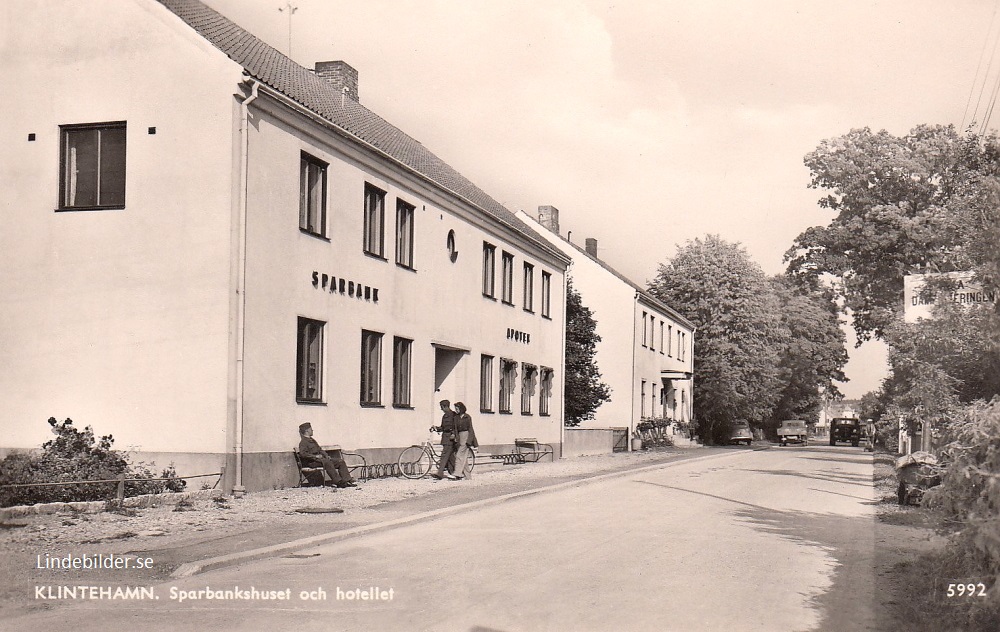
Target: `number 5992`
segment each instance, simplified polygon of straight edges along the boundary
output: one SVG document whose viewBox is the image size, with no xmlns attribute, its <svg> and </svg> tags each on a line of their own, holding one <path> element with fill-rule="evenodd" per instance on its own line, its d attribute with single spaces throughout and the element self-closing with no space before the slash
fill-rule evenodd
<svg viewBox="0 0 1000 632">
<path fill-rule="evenodd" d="M 986 597 L 987 586 L 982 582 L 970 583 L 949 583 L 947 588 L 946 597 Z"/>
</svg>

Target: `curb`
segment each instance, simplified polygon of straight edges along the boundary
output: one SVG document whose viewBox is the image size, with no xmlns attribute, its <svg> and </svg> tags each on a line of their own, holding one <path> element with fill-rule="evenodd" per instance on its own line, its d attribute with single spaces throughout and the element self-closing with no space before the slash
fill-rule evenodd
<svg viewBox="0 0 1000 632">
<path fill-rule="evenodd" d="M 529 496 L 551 492 L 593 482 L 632 475 L 644 471 L 668 468 L 678 464 L 746 453 L 743 450 L 711 454 L 586 477 L 561 483 L 501 495 L 420 513 L 402 518 L 327 533 L 274 545 L 182 564 L 170 574 L 170 578 L 181 579 L 242 562 L 254 561 L 314 546 L 336 542 L 354 537 L 377 533 L 394 528 L 476 509 L 491 504 L 497 504 Z"/>
</svg>

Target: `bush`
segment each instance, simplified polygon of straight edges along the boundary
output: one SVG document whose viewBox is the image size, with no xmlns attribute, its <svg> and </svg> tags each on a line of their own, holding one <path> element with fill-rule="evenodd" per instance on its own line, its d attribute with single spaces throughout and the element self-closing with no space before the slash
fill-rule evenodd
<svg viewBox="0 0 1000 632">
<path fill-rule="evenodd" d="M 49 418 L 48 422 L 57 437 L 42 444 L 42 452 L 37 454 L 15 453 L 0 461 L 0 485 L 119 479 L 123 474 L 126 479 L 146 479 L 125 483 L 125 496 L 181 490 L 185 487 L 185 481 L 177 478 L 173 464 L 162 472 L 160 478 L 171 478 L 175 480 L 161 481 L 148 480 L 157 478 L 146 464 L 131 465 L 126 453 L 113 449 L 114 438 L 110 435 L 96 437 L 90 425 L 81 431 L 74 427 L 71 418 L 58 423 L 55 418 Z M 0 488 L 0 506 L 56 502 L 107 500 L 117 497 L 117 483 L 92 483 L 67 485 Z"/>
<path fill-rule="evenodd" d="M 941 485 L 928 491 L 924 502 L 943 514 L 946 520 L 958 527 L 955 544 L 967 560 L 976 560 L 975 572 L 986 574 L 995 580 L 990 599 L 994 606 L 1000 603 L 1000 509 L 1000 397 L 989 403 L 978 402 L 969 406 L 944 429 L 944 437 L 948 442 L 941 452 L 941 460 L 946 467 Z"/>
</svg>

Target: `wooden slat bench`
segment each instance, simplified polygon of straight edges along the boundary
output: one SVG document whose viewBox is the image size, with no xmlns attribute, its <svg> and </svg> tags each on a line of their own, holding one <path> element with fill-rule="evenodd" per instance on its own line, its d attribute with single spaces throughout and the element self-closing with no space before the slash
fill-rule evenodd
<svg viewBox="0 0 1000 632">
<path fill-rule="evenodd" d="M 547 455 L 554 461 L 554 448 L 549 444 L 540 442 L 535 438 L 515 438 L 515 453 L 519 455 L 523 460 L 520 462 L 538 462 L 539 459 Z"/>
<path fill-rule="evenodd" d="M 299 474 L 299 487 L 321 486 L 325 485 L 328 478 L 324 468 L 320 466 L 303 466 L 302 460 L 297 448 L 293 448 L 293 453 L 295 461 Z M 342 451 L 340 446 L 331 446 L 322 448 L 328 452 L 340 452 L 341 456 L 347 464 L 348 468 L 352 473 L 359 468 L 364 469 L 367 465 L 367 461 L 363 455 L 356 453 Z"/>
</svg>

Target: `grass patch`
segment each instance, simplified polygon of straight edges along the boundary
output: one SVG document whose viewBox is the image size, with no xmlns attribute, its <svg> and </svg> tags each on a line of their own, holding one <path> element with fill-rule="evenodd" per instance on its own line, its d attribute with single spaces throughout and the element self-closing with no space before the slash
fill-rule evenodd
<svg viewBox="0 0 1000 632">
<path fill-rule="evenodd" d="M 948 546 L 943 550 L 918 556 L 913 560 L 898 563 L 893 570 L 904 577 L 908 586 L 907 595 L 895 602 L 897 620 L 907 622 L 906 629 L 912 632 L 932 632 L 951 631 L 974 632 L 996 632 L 1000 618 L 1000 601 L 995 590 L 989 591 L 985 597 L 947 596 L 949 584 L 984 582 L 988 589 L 993 583 L 977 562 L 960 553 L 956 547 Z"/>
<path fill-rule="evenodd" d="M 877 517 L 879 521 L 886 524 L 936 530 L 941 528 L 941 521 L 938 516 L 928 510 L 917 507 L 898 507 L 898 509 L 892 509 L 886 508 L 878 512 Z M 895 497 L 892 502 L 895 503 Z"/>
</svg>

